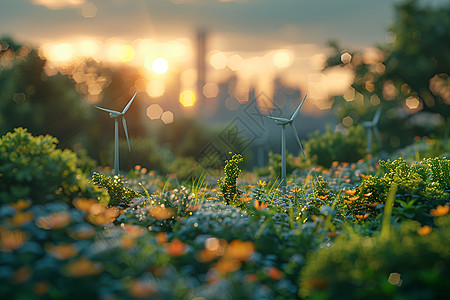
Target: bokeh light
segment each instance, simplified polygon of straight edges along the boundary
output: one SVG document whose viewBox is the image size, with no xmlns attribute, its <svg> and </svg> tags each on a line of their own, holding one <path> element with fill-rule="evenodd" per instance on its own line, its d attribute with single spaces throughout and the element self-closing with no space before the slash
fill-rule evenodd
<svg viewBox="0 0 450 300">
<path fill-rule="evenodd" d="M 179 97 L 179 101 L 183 106 L 188 107 L 193 106 L 196 100 L 195 93 L 191 90 L 186 90 L 182 92 L 181 92 Z"/>
<path fill-rule="evenodd" d="M 165 82 L 162 80 L 152 80 L 147 84 L 146 91 L 149 96 L 153 98 L 157 98 L 163 96 L 165 92 Z"/>
<path fill-rule="evenodd" d="M 414 110 L 418 108 L 420 103 L 419 99 L 417 97 L 411 96 L 412 97 L 408 97 L 405 101 L 405 104 L 410 110 Z"/>
<path fill-rule="evenodd" d="M 342 122 L 345 126 L 349 127 L 349 126 L 353 125 L 353 118 L 349 117 L 351 116 L 347 116 L 343 118 Z"/>
<path fill-rule="evenodd" d="M 62 43 L 60 44 L 55 44 L 47 45 L 44 49 L 45 53 L 46 51 L 46 56 L 50 59 L 59 62 L 67 62 L 73 58 L 74 52 L 73 46 L 67 43 Z"/>
<path fill-rule="evenodd" d="M 163 74 L 167 72 L 168 70 L 168 64 L 167 60 L 161 57 L 160 57 L 152 61 L 151 69 L 156 73 L 159 74 Z"/>
<path fill-rule="evenodd" d="M 120 61 L 124 62 L 128 62 L 132 61 L 135 55 L 135 52 L 133 48 L 129 45 L 124 45 L 120 47 L 120 51 L 119 58 L 120 56 Z"/>
<path fill-rule="evenodd" d="M 276 67 L 282 69 L 289 67 L 292 64 L 293 60 L 292 55 L 286 50 L 281 50 L 277 52 L 276 52 L 273 57 L 273 62 Z"/>
<path fill-rule="evenodd" d="M 240 70 L 243 66 L 244 62 L 244 59 L 238 54 L 233 54 L 233 55 L 229 57 L 227 61 L 227 65 L 232 71 L 236 71 Z"/>
<path fill-rule="evenodd" d="M 161 118 L 162 122 L 165 124 L 169 124 L 173 122 L 174 120 L 174 114 L 170 111 L 166 111 L 162 113 Z"/>
<path fill-rule="evenodd" d="M 221 70 L 225 68 L 227 65 L 227 57 L 224 53 L 220 52 L 216 52 L 210 56 L 210 60 L 209 60 L 212 67 L 217 70 Z"/>
<path fill-rule="evenodd" d="M 147 109 L 147 115 L 151 120 L 155 120 L 160 118 L 163 112 L 163 110 L 159 104 L 151 104 Z"/>
<path fill-rule="evenodd" d="M 217 96 L 219 92 L 219 88 L 217 84 L 215 83 L 206 83 L 203 87 L 203 94 L 208 98 L 213 98 L 217 97 Z"/>
<path fill-rule="evenodd" d="M 98 11 L 97 7 L 92 3 L 87 3 L 82 6 L 82 14 L 84 18 L 91 18 L 95 17 Z"/>
<path fill-rule="evenodd" d="M 345 64 L 347 64 L 351 62 L 352 57 L 347 51 L 345 54 L 344 52 L 341 56 L 341 61 Z"/>
</svg>

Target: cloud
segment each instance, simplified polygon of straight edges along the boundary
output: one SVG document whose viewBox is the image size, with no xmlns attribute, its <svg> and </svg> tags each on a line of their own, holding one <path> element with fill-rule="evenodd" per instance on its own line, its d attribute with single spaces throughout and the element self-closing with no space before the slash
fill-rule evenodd
<svg viewBox="0 0 450 300">
<path fill-rule="evenodd" d="M 79 7 L 87 2 L 85 1 L 87 0 L 30 0 L 32 4 L 43 6 L 47 8 L 52 10 L 56 10 L 68 8 L 74 8 Z"/>
</svg>

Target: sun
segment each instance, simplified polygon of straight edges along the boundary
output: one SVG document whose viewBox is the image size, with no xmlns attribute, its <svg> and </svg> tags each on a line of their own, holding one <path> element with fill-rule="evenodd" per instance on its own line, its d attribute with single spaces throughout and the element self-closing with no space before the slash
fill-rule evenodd
<svg viewBox="0 0 450 300">
<path fill-rule="evenodd" d="M 167 60 L 161 57 L 160 57 L 152 61 L 152 69 L 155 73 L 159 74 L 163 74 L 167 72 L 168 70 L 168 64 Z"/>
</svg>

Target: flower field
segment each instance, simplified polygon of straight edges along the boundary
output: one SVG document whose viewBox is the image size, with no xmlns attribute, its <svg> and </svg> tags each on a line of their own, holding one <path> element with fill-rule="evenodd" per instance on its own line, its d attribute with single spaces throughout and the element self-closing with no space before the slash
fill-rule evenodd
<svg viewBox="0 0 450 300">
<path fill-rule="evenodd" d="M 102 169 L 90 175 L 80 172 L 80 163 L 74 153 L 53 149 L 50 137 L 33 137 L 26 132 L 18 130 L 0 139 L 0 253 L 0 299 L 311 299 L 437 299 L 446 297 L 450 280 L 450 161 L 444 157 L 432 157 L 419 160 L 400 159 L 382 161 L 368 158 L 354 163 L 334 163 L 328 168 L 320 167 L 301 170 L 289 176 L 286 188 L 274 178 L 257 178 L 254 174 L 239 171 L 240 156 L 231 156 L 221 178 L 205 175 L 190 182 L 179 182 L 175 175 L 165 177 L 137 166 L 125 176 L 114 176 Z M 59 172 L 57 179 L 49 176 Z"/>
</svg>

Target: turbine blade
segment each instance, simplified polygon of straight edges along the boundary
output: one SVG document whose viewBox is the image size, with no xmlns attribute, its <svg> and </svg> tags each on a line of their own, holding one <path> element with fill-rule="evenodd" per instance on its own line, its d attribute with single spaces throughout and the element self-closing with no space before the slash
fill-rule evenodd
<svg viewBox="0 0 450 300">
<path fill-rule="evenodd" d="M 303 104 L 306 99 L 307 95 L 306 94 L 303 100 L 299 106 L 298 106 L 296 110 L 293 114 L 290 119 L 291 121 L 295 119 L 299 112 Z"/>
<path fill-rule="evenodd" d="M 125 114 L 131 105 L 138 91 L 139 90 L 137 90 L 134 95 L 128 103 L 124 109 L 122 113 L 123 114 Z"/>
<path fill-rule="evenodd" d="M 378 108 L 376 112 L 372 121 L 373 125 L 376 125 L 378 122 L 380 118 L 381 112 L 382 111 L 381 108 Z"/>
<path fill-rule="evenodd" d="M 290 125 L 294 135 L 299 145 L 303 155 L 305 158 L 305 154 L 302 146 L 301 141 L 295 128 L 292 124 L 288 124 Z"/>
<path fill-rule="evenodd" d="M 122 117 L 123 128 L 124 128 L 125 133 L 128 145 L 129 151 L 131 151 L 131 149 L 128 135 L 126 121 L 124 117 Z"/>
<path fill-rule="evenodd" d="M 264 116 L 267 118 L 272 119 L 276 121 L 285 122 L 289 122 L 290 120 L 286 118 L 277 117 L 269 116 Z"/>
<path fill-rule="evenodd" d="M 121 114 L 120 112 L 104 108 L 97 106 L 94 107 L 97 108 L 97 109 L 105 111 L 110 113 L 117 114 Z"/>
</svg>

